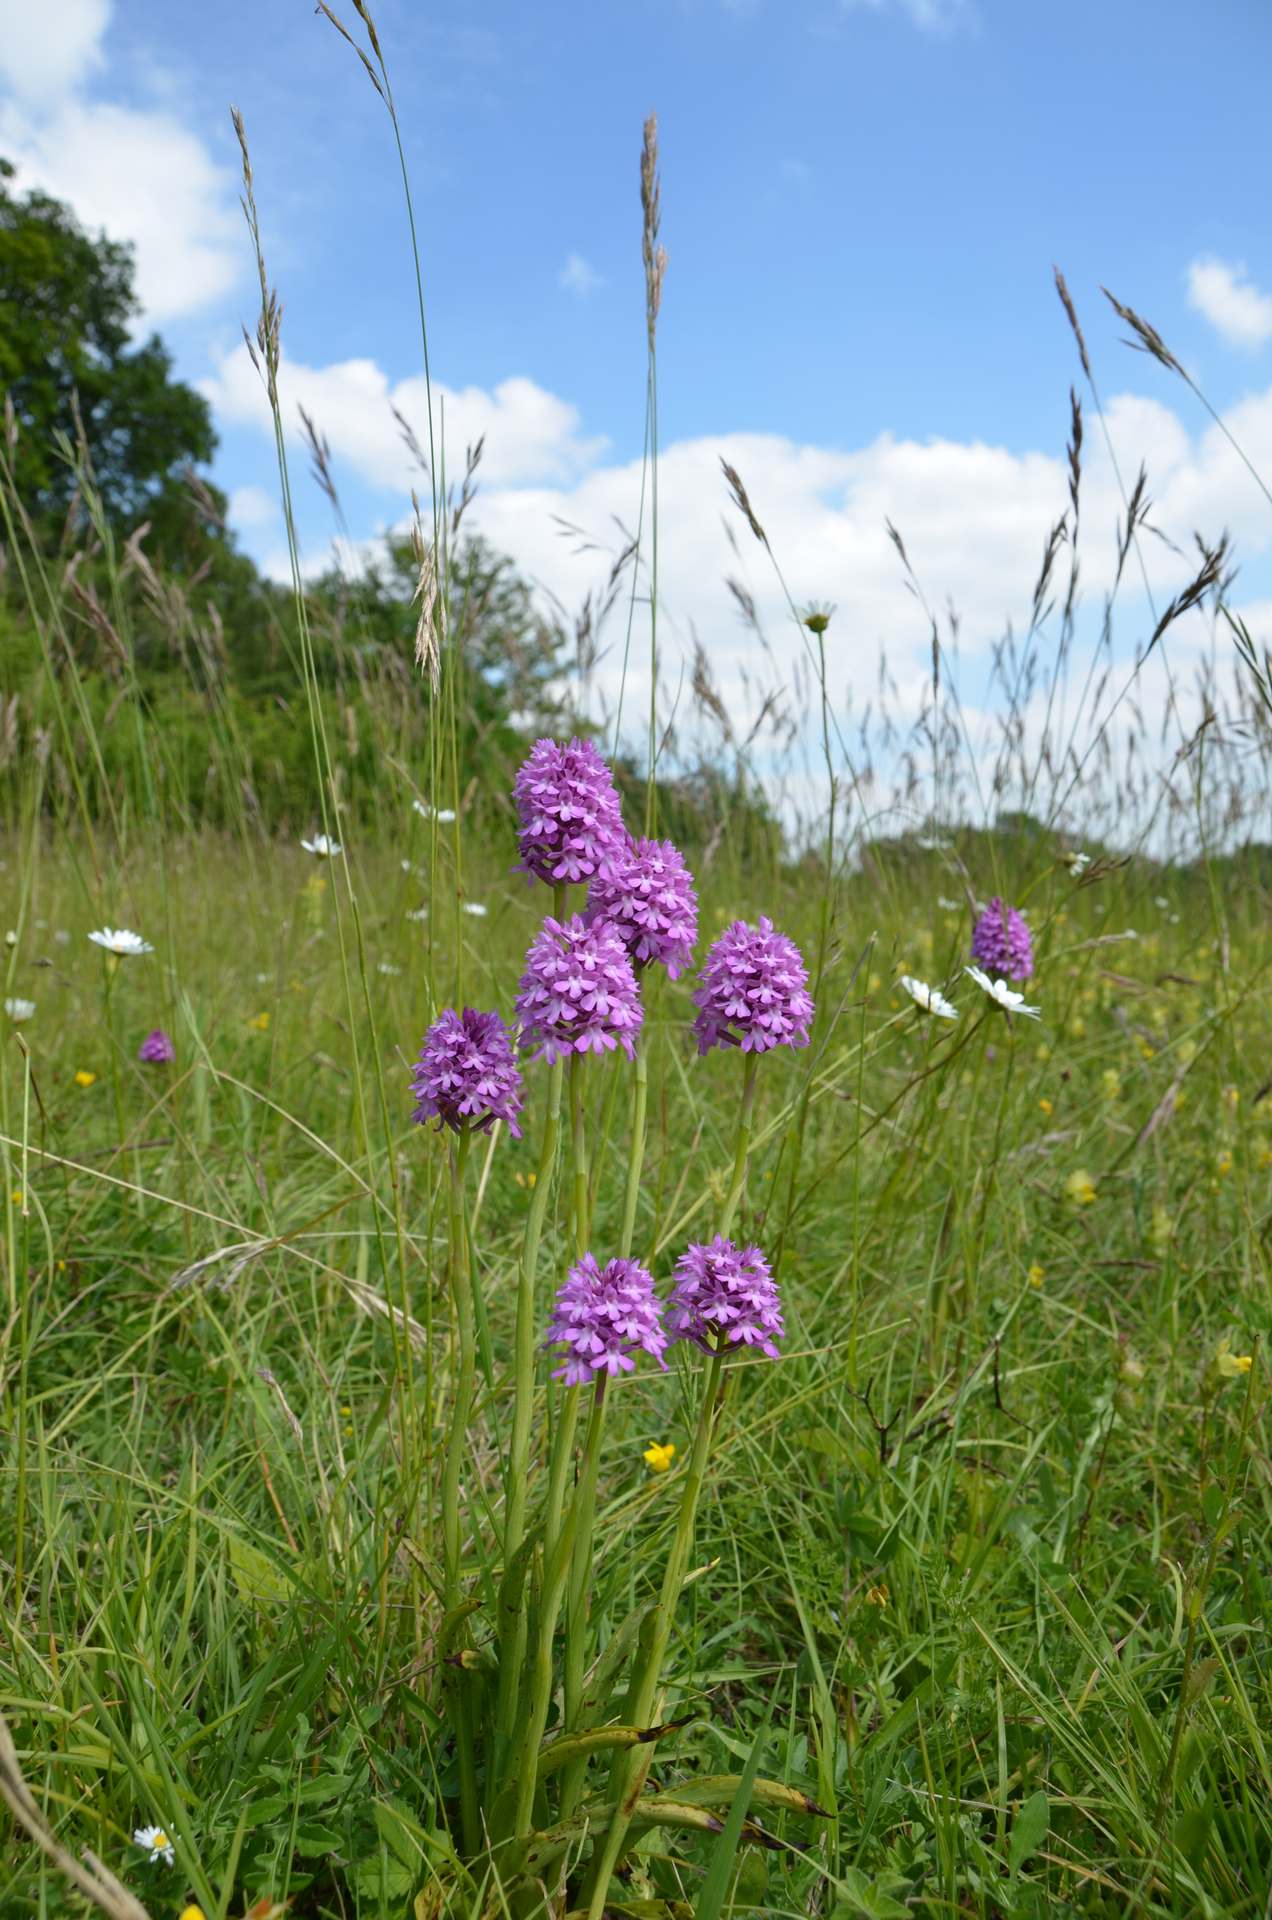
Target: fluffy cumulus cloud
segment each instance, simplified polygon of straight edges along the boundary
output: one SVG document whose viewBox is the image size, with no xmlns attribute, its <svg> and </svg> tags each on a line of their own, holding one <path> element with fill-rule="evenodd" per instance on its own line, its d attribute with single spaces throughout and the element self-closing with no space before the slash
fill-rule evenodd
<svg viewBox="0 0 1272 1920">
<path fill-rule="evenodd" d="M 770 697 L 797 722 L 798 749 L 815 772 L 787 774 L 788 812 L 818 793 L 810 638 L 794 624 L 769 549 L 798 605 L 830 601 L 836 609 L 827 640 L 831 696 L 845 736 L 877 694 L 881 660 L 887 670 L 889 710 L 903 734 L 925 704 L 933 614 L 949 649 L 955 612 L 958 638 L 946 665 L 984 738 L 975 755 L 992 766 L 1002 715 L 989 697 L 990 663 L 1005 631 L 1027 629 L 1046 535 L 1069 506 L 1065 454 L 938 438 L 920 441 L 885 433 L 858 448 L 803 444 L 779 435 L 732 433 L 667 443 L 659 465 L 660 681 L 664 719 L 674 718 L 682 747 L 714 724 L 696 711 L 690 688 L 700 645 L 735 739 L 743 739 Z M 566 614 L 603 600 L 612 559 L 638 524 L 641 462 L 613 460 L 584 433 L 576 408 L 523 378 L 491 389 L 445 390 L 449 470 L 455 471 L 465 443 L 484 431 L 488 445 L 470 521 Z M 1256 625 L 1265 612 L 1272 515 L 1239 458 L 1216 425 L 1193 426 L 1160 399 L 1124 393 L 1106 406 L 1109 437 L 1127 485 L 1144 461 L 1151 504 L 1140 548 L 1154 603 L 1149 605 L 1136 557 L 1119 587 L 1113 695 L 1162 607 L 1197 571 L 1194 537 L 1231 533 Z M 394 383 L 375 362 L 363 359 L 314 368 L 283 362 L 283 405 L 290 425 L 302 403 L 330 444 L 338 485 L 342 466 L 366 482 L 382 525 L 404 524 L 408 488 L 421 480 L 392 411 L 395 406 L 425 438 L 422 383 L 412 377 Z M 1080 558 L 1087 645 L 1097 632 L 1104 595 L 1113 587 L 1125 500 L 1102 435 L 1088 431 L 1084 456 Z M 621 697 L 625 734 L 638 738 L 649 702 L 647 576 L 638 576 L 631 654 L 623 661 L 631 574 L 625 575 L 588 688 L 592 708 L 612 719 Z M 235 349 L 206 388 L 222 419 L 269 429 L 263 394 L 245 351 Z M 1272 389 L 1245 398 L 1225 420 L 1257 468 L 1272 469 Z M 1161 712 L 1165 673 L 1191 675 L 1203 643 L 1198 623 L 1175 631 L 1144 679 L 1143 702 Z M 758 541 L 731 500 L 721 461 L 740 473 L 770 549 Z M 1063 596 L 1070 553 L 1060 546 L 1050 596 Z M 1194 689 L 1178 707 L 1184 717 L 1201 712 Z M 1169 757 L 1179 744 L 1179 725 L 1156 751 Z M 356 546 L 339 555 L 346 569 L 358 566 Z M 888 532 L 901 535 L 912 578 Z M 305 559 L 315 569 L 329 558 L 315 549 Z M 266 563 L 285 576 L 283 554 Z"/>
<path fill-rule="evenodd" d="M 558 275 L 558 283 L 563 290 L 585 297 L 604 285 L 604 278 L 582 255 L 572 252 L 568 256 Z"/>
<path fill-rule="evenodd" d="M 0 86 L 19 97 L 37 101 L 64 95 L 78 87 L 102 63 L 101 42 L 110 18 L 110 0 L 58 0 L 36 8 L 27 0 L 0 0 Z"/>
<path fill-rule="evenodd" d="M 1272 297 L 1260 291 L 1252 282 L 1243 264 L 1230 264 L 1215 258 L 1203 258 L 1192 262 L 1187 271 L 1188 298 L 1191 305 L 1202 314 L 1229 344 L 1256 350 L 1272 338 Z"/>
<path fill-rule="evenodd" d="M 373 359 L 355 358 L 313 368 L 283 356 L 279 380 L 280 403 L 287 432 L 300 440 L 302 406 L 331 446 L 338 470 L 342 461 L 374 487 L 395 491 L 403 498 L 421 478 L 402 421 L 426 454 L 429 440 L 427 394 L 422 376 L 409 376 L 393 383 Z M 461 467 L 465 448 L 485 439 L 480 475 L 488 486 L 505 486 L 543 480 L 566 482 L 600 455 L 604 442 L 581 437 L 577 409 L 527 378 L 514 375 L 489 389 L 433 386 L 434 433 L 439 436 L 444 415 L 448 471 Z M 200 385 L 222 421 L 271 429 L 268 404 L 260 378 L 244 345 L 222 357 L 215 374 Z"/>
<path fill-rule="evenodd" d="M 232 175 L 216 163 L 198 136 L 162 109 L 121 105 L 92 98 L 92 80 L 106 64 L 109 0 L 46 0 L 35 10 L 27 0 L 0 0 L 0 147 L 17 165 L 19 187 L 36 185 L 69 203 L 85 226 L 135 244 L 138 290 L 149 323 L 162 323 L 208 304 L 227 291 L 237 276 L 245 254 Z"/>
</svg>

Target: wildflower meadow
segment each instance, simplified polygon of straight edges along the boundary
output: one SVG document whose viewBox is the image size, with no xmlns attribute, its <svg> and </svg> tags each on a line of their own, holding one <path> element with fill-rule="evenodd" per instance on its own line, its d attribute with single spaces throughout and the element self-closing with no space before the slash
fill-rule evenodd
<svg viewBox="0 0 1272 1920">
<path fill-rule="evenodd" d="M 195 592 L 114 527 L 84 443 L 59 445 L 74 476 L 74 537 L 47 539 L 20 477 L 14 407 L 0 460 L 5 612 L 15 666 L 1 767 L 3 1293 L 0 1314 L 0 1912 L 3 1920 L 445 1920 L 1172 1916 L 1265 1918 L 1272 1872 L 1272 1518 L 1267 1395 L 1272 1150 L 1272 671 L 1227 598 L 1222 543 L 1198 546 L 1188 581 L 1119 655 L 1077 592 L 1083 404 L 1072 396 L 1072 512 L 973 715 L 938 620 L 917 721 L 847 713 L 835 693 L 850 622 L 769 541 L 764 470 L 719 475 L 731 536 L 780 581 L 797 720 L 743 738 L 702 649 L 685 682 L 659 614 L 657 356 L 665 280 L 657 123 L 648 122 L 631 182 L 648 354 L 645 515 L 615 573 L 607 628 L 648 711 L 598 719 L 577 657 L 509 688 L 534 646 L 485 652 L 490 585 L 462 540 L 481 450 L 417 502 L 403 625 L 377 652 L 370 602 L 279 590 L 277 686 L 253 705 Z M 1198 621 L 1238 675 L 1166 749 L 1137 705 L 1141 673 Z M 276 416 L 281 498 L 294 484 L 278 389 L 285 320 L 260 230 L 267 194 L 240 118 L 245 245 L 261 283 L 249 349 Z M 356 0 L 331 54 L 357 53 L 392 121 L 391 51 Z M 714 744 L 690 766 L 670 735 L 683 698 Z M 166 633 L 182 687 L 158 686 L 152 655 Z M 1118 531 L 1125 561 L 1143 531 L 1132 500 Z M 1087 346 L 1062 277 L 1079 373 Z"/>
</svg>

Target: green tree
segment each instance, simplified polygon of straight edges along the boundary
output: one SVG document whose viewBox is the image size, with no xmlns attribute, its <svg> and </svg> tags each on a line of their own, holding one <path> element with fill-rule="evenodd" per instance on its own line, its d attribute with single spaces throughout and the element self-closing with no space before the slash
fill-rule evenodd
<svg viewBox="0 0 1272 1920">
<path fill-rule="evenodd" d="M 58 436 L 82 443 L 107 514 L 117 525 L 129 527 L 146 518 L 160 541 L 179 540 L 190 516 L 181 473 L 193 463 L 210 460 L 216 445 L 208 404 L 195 390 L 173 377 L 171 355 L 156 334 L 137 344 L 130 330 L 140 312 L 131 247 L 85 231 L 64 204 L 35 189 L 18 198 L 10 189 L 14 168 L 0 159 L 0 388 L 10 396 L 18 428 L 15 480 L 18 495 L 37 524 L 64 513 L 75 491 L 75 475 L 59 450 Z"/>
</svg>

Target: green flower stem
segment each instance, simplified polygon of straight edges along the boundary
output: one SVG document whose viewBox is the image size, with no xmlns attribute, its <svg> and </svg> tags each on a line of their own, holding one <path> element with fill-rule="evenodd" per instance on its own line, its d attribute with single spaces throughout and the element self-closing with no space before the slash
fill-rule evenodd
<svg viewBox="0 0 1272 1920">
<path fill-rule="evenodd" d="M 693 1542 L 695 1520 L 709 1452 L 722 1367 L 721 1355 L 713 1353 L 707 1360 L 697 1428 L 669 1557 L 666 1566 L 646 1660 L 628 1696 L 624 1711 L 624 1723 L 643 1726 L 649 1722 L 670 1635 L 676 1601 L 686 1573 Z M 653 1746 L 624 1755 L 614 1768 L 615 1810 L 613 1819 L 594 1856 L 589 1920 L 602 1920 L 612 1872 L 624 1844 L 634 1804 L 653 1756 Z"/>
<path fill-rule="evenodd" d="M 518 1279 L 515 1342 L 514 1401 L 505 1504 L 504 1566 L 509 1567 L 523 1542 L 536 1370 L 535 1343 L 535 1284 L 540 1244 L 558 1146 L 564 1063 L 558 1059 L 549 1069 L 548 1102 L 538 1167 L 525 1228 Z M 519 1687 L 526 1640 L 526 1604 L 524 1595 L 511 1643 L 500 1651 L 497 1715 L 497 1770 L 501 1775 L 514 1735 Z"/>
<path fill-rule="evenodd" d="M 632 1103 L 632 1122 L 627 1181 L 619 1256 L 627 1259 L 631 1256 L 646 1140 L 646 1121 L 648 1090 L 648 1066 L 645 1052 L 638 1040 L 635 1061 L 635 1075 Z"/>
<path fill-rule="evenodd" d="M 757 1080 L 758 1054 L 748 1055 L 740 1107 L 733 1168 L 729 1187 L 717 1223 L 717 1232 L 722 1235 L 729 1235 L 745 1185 L 748 1158 L 752 1137 Z"/>
<path fill-rule="evenodd" d="M 607 1373 L 598 1373 L 575 1501 L 576 1518 L 574 1527 L 566 1621 L 566 1645 L 564 1679 L 564 1726 L 573 1732 L 578 1726 L 586 1670 L 587 1634 L 599 1457 L 603 1433 Z M 569 1762 L 562 1775 L 558 1821 L 568 1818 L 576 1805 L 587 1767 L 586 1755 Z"/>
<path fill-rule="evenodd" d="M 469 1427 L 475 1382 L 475 1320 L 469 1266 L 470 1255 L 464 1204 L 464 1179 L 471 1136 L 465 1128 L 449 1145 L 449 1264 L 457 1350 L 457 1375 L 443 1472 L 442 1513 L 444 1563 L 444 1607 L 448 1613 L 460 1605 L 462 1536 L 459 1495 L 461 1468 L 469 1448 Z M 467 1702 L 462 1698 L 463 1672 L 457 1670 L 448 1684 L 451 1694 L 460 1778 L 462 1836 L 466 1852 L 471 1856 L 481 1844 L 472 1721 Z"/>
<path fill-rule="evenodd" d="M 580 1389 L 572 1386 L 565 1390 L 553 1440 L 545 1532 L 543 1592 L 541 1596 L 538 1644 L 529 1677 L 531 1688 L 531 1708 L 518 1763 L 515 1832 L 518 1836 L 531 1832 L 538 1752 L 551 1700 L 553 1672 L 552 1648 L 569 1572 L 574 1529 L 577 1516 L 577 1501 L 572 1502 L 564 1521 L 565 1489 L 573 1453 Z"/>
<path fill-rule="evenodd" d="M 644 1664 L 635 1674 L 623 1712 L 626 1724 L 647 1725 L 659 1685 L 679 1592 L 686 1574 L 720 1392 L 723 1361 L 720 1353 L 712 1353 L 706 1364 L 697 1428 L 673 1538 Z M 652 1759 L 651 1749 L 621 1756 L 612 1770 L 615 1812 L 602 1844 L 598 1843 L 591 1872 L 588 1920 L 602 1920 L 612 1873 L 623 1848 L 633 1809 Z M 758 1057 L 752 1054 L 747 1061 L 740 1107 L 731 1180 L 717 1222 L 717 1232 L 726 1236 L 731 1229 L 744 1189 L 754 1121 Z"/>
<path fill-rule="evenodd" d="M 573 1234 L 575 1258 L 580 1260 L 587 1250 L 589 1228 L 589 1204 L 586 1117 L 582 1073 L 582 1057 L 575 1051 L 569 1057 L 569 1084 L 572 1121 L 573 1199 Z"/>
</svg>

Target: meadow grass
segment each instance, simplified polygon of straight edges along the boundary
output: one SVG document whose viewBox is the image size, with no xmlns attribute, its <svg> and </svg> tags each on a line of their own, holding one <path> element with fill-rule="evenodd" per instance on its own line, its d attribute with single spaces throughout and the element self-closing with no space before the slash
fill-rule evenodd
<svg viewBox="0 0 1272 1920">
<path fill-rule="evenodd" d="M 1265 887 L 1131 868 L 1079 887 L 1056 865 L 1034 891 L 1040 1025 L 983 1015 L 963 991 L 959 1026 L 937 1035 L 894 984 L 901 970 L 947 979 L 966 950 L 970 911 L 939 906 L 991 853 L 987 835 L 950 854 L 900 847 L 840 890 L 822 1000 L 837 1013 L 815 1054 L 763 1075 L 740 1236 L 782 1246 L 787 1352 L 736 1377 L 699 1520 L 693 1579 L 675 1627 L 665 1718 L 693 1717 L 656 1758 L 660 1783 L 739 1772 L 762 1726 L 764 1774 L 809 1792 L 832 1818 L 764 1817 L 784 1851 L 745 1850 L 733 1911 L 1257 1913 L 1272 1852 L 1266 1745 L 1268 1490 L 1260 1365 L 1225 1378 L 1215 1356 L 1251 1353 L 1267 1329 L 1268 923 Z M 449 1377 L 440 1140 L 407 1124 L 405 1059 L 427 1017 L 419 880 L 386 851 L 350 849 L 349 866 L 208 837 L 119 863 L 112 895 L 159 949 L 104 979 L 72 847 L 26 843 L 18 977 L 39 1008 L 6 1055 L 5 1533 L 12 1608 L 0 1679 L 23 1770 L 57 1830 L 115 1866 L 157 1914 L 176 1910 L 183 1887 L 217 1915 L 265 1893 L 303 1912 L 401 1914 L 436 1862 L 453 1761 L 433 1669 L 437 1611 L 426 1575 Z M 684 982 L 651 995 L 650 1141 L 635 1244 L 661 1274 L 727 1176 L 737 1061 L 692 1056 Z M 601 1639 L 657 1582 L 693 1416 L 686 1367 L 615 1391 L 601 1461 L 594 1615 Z M 490 1336 L 463 1496 L 474 1531 L 497 1508 L 516 1250 L 534 1158 L 540 1071 L 525 1142 L 483 1150 L 473 1239 Z M 538 907 L 495 846 L 471 866 L 463 961 L 469 998 L 505 1005 Z M 797 882 L 753 900 L 742 872 L 704 875 L 704 933 L 763 907 L 812 947 L 818 913 Z M 12 1845 L 5 1913 L 73 1911 L 74 1899 L 33 1848 Z M 337 923 L 347 885 L 360 896 L 369 1004 L 350 1003 Z M 596 1161 L 597 1245 L 616 1236 L 626 1138 L 619 1126 Z M 360 1112 L 353 1082 L 376 1053 L 391 1093 L 388 1144 Z M 811 1065 L 813 1090 L 800 1175 L 788 1221 L 789 1118 Z M 128 1836 L 143 1822 L 173 1835 L 177 1868 L 143 1866 Z M 177 1036 L 173 1067 L 141 1067 L 135 1046 L 160 1021 Z M 546 1216 L 545 1269 L 563 1266 L 567 1225 L 557 1192 Z M 677 1465 L 654 1475 L 641 1457 L 651 1440 L 677 1444 Z M 400 1270 L 385 1158 L 396 1165 L 406 1269 Z M 594 1062 L 596 1138 L 613 1063 Z"/>
</svg>

